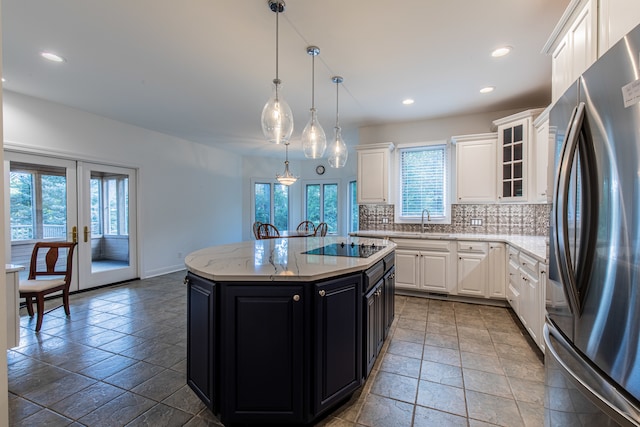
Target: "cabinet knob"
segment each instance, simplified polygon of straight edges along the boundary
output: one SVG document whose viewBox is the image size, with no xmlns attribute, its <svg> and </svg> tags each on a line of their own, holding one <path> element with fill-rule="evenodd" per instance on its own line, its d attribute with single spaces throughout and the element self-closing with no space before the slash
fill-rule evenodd
<svg viewBox="0 0 640 427">
<path fill-rule="evenodd" d="M 459 257 L 459 260 L 462 260 L 462 257 Z"/>
<path fill-rule="evenodd" d="M 319 293 L 319 296 L 324 297 L 326 294 L 325 290 L 321 290 L 317 293 Z"/>
<path fill-rule="evenodd" d="M 300 300 L 300 296 L 297 294 L 293 296 L 293 300 L 296 302 L 298 302 Z"/>
<path fill-rule="evenodd" d="M 188 276 L 185 276 L 183 282 L 185 285 L 189 283 L 189 279 Z"/>
</svg>

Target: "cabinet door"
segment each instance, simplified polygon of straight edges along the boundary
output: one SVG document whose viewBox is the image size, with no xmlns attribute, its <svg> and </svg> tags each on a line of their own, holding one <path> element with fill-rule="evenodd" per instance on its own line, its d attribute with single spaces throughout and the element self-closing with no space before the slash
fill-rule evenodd
<svg viewBox="0 0 640 427">
<path fill-rule="evenodd" d="M 384 289 L 383 293 L 384 301 L 384 334 L 383 339 L 387 338 L 389 330 L 394 319 L 395 311 L 395 267 L 393 267 L 385 273 L 384 280 Z"/>
<path fill-rule="evenodd" d="M 221 346 L 222 365 L 228 368 L 222 373 L 223 387 L 229 393 L 224 400 L 226 419 L 221 420 L 224 424 L 261 421 L 278 422 L 303 422 L 303 399 L 304 313 L 305 300 L 302 286 L 259 286 L 226 284 L 222 294 L 221 309 L 223 322 Z"/>
<path fill-rule="evenodd" d="M 343 278 L 320 283 L 315 285 L 314 305 L 315 329 L 315 335 L 314 351 L 316 361 L 315 366 L 315 391 L 313 403 L 314 407 L 313 413 L 317 416 L 337 401 L 343 398 L 360 386 L 362 375 L 361 308 L 362 289 L 362 278 L 361 274 L 357 274 Z"/>
<path fill-rule="evenodd" d="M 487 271 L 486 254 L 480 253 L 458 253 L 458 294 L 482 297 L 486 296 Z"/>
<path fill-rule="evenodd" d="M 548 119 L 536 126 L 535 131 L 535 139 L 536 185 L 536 201 L 542 203 L 546 203 L 551 201 L 553 194 L 553 161 L 551 156 L 554 152 L 550 150 L 549 135 L 549 123 Z"/>
<path fill-rule="evenodd" d="M 384 315 L 381 294 L 382 296 L 383 278 L 364 296 L 364 306 L 365 314 L 364 318 L 365 325 L 364 336 L 366 341 L 364 346 L 365 350 L 365 378 L 367 378 L 376 360 L 378 354 L 382 346 L 383 340 L 383 329 Z"/>
<path fill-rule="evenodd" d="M 552 54 L 552 101 L 554 102 L 558 100 L 575 79 L 572 79 L 571 64 L 571 53 L 569 43 L 569 39 L 566 35 L 561 41 Z"/>
<path fill-rule="evenodd" d="M 526 179 L 527 175 L 529 119 L 523 119 L 512 122 L 511 124 L 499 126 L 498 133 L 498 156 L 499 160 L 498 169 L 498 199 L 502 201 L 526 201 L 527 197 L 527 184 Z"/>
<path fill-rule="evenodd" d="M 357 155 L 358 159 L 357 170 L 357 200 L 359 204 L 389 203 L 389 149 L 374 149 L 367 150 L 358 151 Z"/>
<path fill-rule="evenodd" d="M 450 253 L 426 251 L 420 251 L 420 274 L 421 282 L 420 289 L 448 293 L 450 289 L 450 266 L 451 260 Z"/>
<path fill-rule="evenodd" d="M 187 339 L 187 383 L 192 389 L 205 403 L 209 409 L 215 410 L 215 388 L 217 377 L 213 371 L 216 364 L 216 357 L 214 340 L 216 324 L 215 312 L 216 300 L 215 287 L 214 283 L 189 273 L 187 277 L 188 290 L 187 305 L 188 334 Z"/>
<path fill-rule="evenodd" d="M 420 251 L 415 250 L 396 249 L 396 269 L 395 284 L 397 288 L 417 290 L 420 286 L 420 280 L 419 276 L 420 270 L 420 265 L 419 261 L 420 257 Z"/>
<path fill-rule="evenodd" d="M 459 142 L 456 145 L 456 172 L 457 200 L 462 203 L 469 202 L 495 202 L 496 198 L 496 188 L 495 184 L 496 180 L 496 139 Z"/>
<path fill-rule="evenodd" d="M 506 248 L 504 243 L 492 242 L 489 245 L 489 252 L 488 259 L 489 263 L 488 296 L 492 298 L 499 298 L 504 299 L 506 296 L 506 279 L 507 275 L 506 268 Z"/>
<path fill-rule="evenodd" d="M 599 45 L 598 52 L 599 57 L 603 55 L 609 48 L 640 23 L 640 2 L 636 1 L 622 0 L 599 0 L 599 18 L 598 41 Z"/>
</svg>

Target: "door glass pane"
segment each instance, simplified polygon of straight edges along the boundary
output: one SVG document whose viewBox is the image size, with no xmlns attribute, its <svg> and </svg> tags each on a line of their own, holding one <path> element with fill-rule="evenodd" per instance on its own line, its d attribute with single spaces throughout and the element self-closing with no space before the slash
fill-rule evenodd
<svg viewBox="0 0 640 427">
<path fill-rule="evenodd" d="M 511 144 L 512 142 L 512 128 L 505 128 L 503 132 L 503 144 Z"/>
<path fill-rule="evenodd" d="M 323 212 L 324 222 L 326 222 L 328 227 L 328 233 L 337 233 L 337 228 L 338 222 L 337 218 L 338 214 L 338 188 L 337 184 L 325 184 L 323 187 Z"/>
<path fill-rule="evenodd" d="M 513 128 L 513 142 L 518 142 L 523 140 L 523 125 L 518 125 Z"/>
<path fill-rule="evenodd" d="M 271 201 L 271 184 L 267 183 L 256 183 L 254 188 L 255 200 L 255 216 L 254 221 L 265 223 L 270 223 Z"/>
<path fill-rule="evenodd" d="M 321 217 L 320 192 L 320 184 L 308 184 L 306 187 L 306 220 L 312 221 L 316 225 L 321 222 L 322 222 Z"/>
<path fill-rule="evenodd" d="M 359 216 L 357 200 L 357 185 L 356 181 L 351 181 L 349 184 L 349 197 L 350 209 L 349 231 L 354 232 L 358 230 L 359 226 Z"/>
<path fill-rule="evenodd" d="M 26 270 L 20 273 L 21 277 L 26 278 L 32 250 L 35 242 L 43 240 L 56 241 L 66 240 L 67 226 L 67 192 L 66 169 L 61 167 L 21 163 L 11 161 L 10 166 L 9 186 L 10 196 L 10 227 L 11 249 L 11 264 L 27 266 Z"/>
<path fill-rule="evenodd" d="M 521 143 L 517 143 L 519 144 L 514 144 L 513 149 L 513 157 L 514 161 L 521 160 L 522 160 L 523 152 L 523 144 Z"/>
<path fill-rule="evenodd" d="M 128 204 L 129 179 L 127 175 L 123 175 L 96 171 L 92 171 L 90 179 L 90 198 L 91 204 L 90 208 L 91 222 L 91 272 L 99 272 L 129 266 L 129 249 L 128 226 L 129 219 Z"/>
<path fill-rule="evenodd" d="M 503 179 L 508 180 L 512 178 L 511 173 L 511 168 L 512 168 L 511 164 L 506 164 L 508 165 L 503 165 Z"/>
<path fill-rule="evenodd" d="M 289 205 L 288 201 L 289 191 L 289 187 L 281 184 L 274 184 L 274 224 L 278 230 L 288 230 L 288 215 Z"/>
</svg>

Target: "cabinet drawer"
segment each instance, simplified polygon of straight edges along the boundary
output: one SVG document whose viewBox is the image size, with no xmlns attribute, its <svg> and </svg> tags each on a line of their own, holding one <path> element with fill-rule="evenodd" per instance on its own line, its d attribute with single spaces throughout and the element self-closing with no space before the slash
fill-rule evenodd
<svg viewBox="0 0 640 427">
<path fill-rule="evenodd" d="M 519 300 L 520 294 L 518 290 L 514 288 L 510 283 L 507 287 L 506 296 L 507 300 L 515 312 L 518 313 L 519 311 Z"/>
<path fill-rule="evenodd" d="M 397 239 L 393 239 L 399 249 L 415 249 L 422 250 L 437 251 L 448 252 L 450 249 L 450 241 L 446 240 L 435 240 L 413 239 Z"/>
<path fill-rule="evenodd" d="M 537 277 L 538 267 L 538 261 L 535 259 L 523 253 L 519 253 L 519 262 L 525 272 L 534 277 Z"/>
<path fill-rule="evenodd" d="M 518 264 L 519 266 L 519 261 L 518 256 L 519 258 L 519 250 L 511 246 L 509 246 L 508 249 L 508 259 Z"/>
<path fill-rule="evenodd" d="M 457 244 L 457 248 L 458 252 L 471 253 L 488 253 L 488 242 L 464 241 L 459 241 Z"/>
</svg>

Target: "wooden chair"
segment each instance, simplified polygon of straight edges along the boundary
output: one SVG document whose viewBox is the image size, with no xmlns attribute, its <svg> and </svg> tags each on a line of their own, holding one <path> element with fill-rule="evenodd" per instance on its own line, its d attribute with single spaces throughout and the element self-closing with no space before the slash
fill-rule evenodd
<svg viewBox="0 0 640 427">
<path fill-rule="evenodd" d="M 253 233 L 255 237 L 256 241 L 257 240 L 259 239 L 258 230 L 258 229 L 262 223 L 258 221 L 255 221 L 253 225 Z"/>
<path fill-rule="evenodd" d="M 320 222 L 316 228 L 314 236 L 322 236 L 320 237 L 326 236 L 328 229 L 328 225 L 324 222 Z"/>
<path fill-rule="evenodd" d="M 71 280 L 73 255 L 76 243 L 68 242 L 37 242 L 33 248 L 28 279 L 19 281 L 19 298 L 25 298 L 27 310 L 30 317 L 34 316 L 33 305 L 33 297 L 36 301 L 37 311 L 36 333 L 41 329 L 44 312 L 44 296 L 55 292 L 62 291 L 63 304 L 66 316 L 70 316 L 69 303 L 69 289 Z M 61 261 L 61 265 L 56 265 L 59 259 L 66 255 L 66 261 Z M 42 276 L 47 278 L 38 278 Z"/>
<path fill-rule="evenodd" d="M 258 228 L 258 239 L 265 239 L 276 238 L 280 237 L 279 231 L 278 231 L 276 227 L 271 224 L 265 223 L 266 224 L 261 224 Z"/>
<path fill-rule="evenodd" d="M 314 234 L 315 234 L 315 226 L 312 221 L 306 220 L 300 223 L 297 227 L 296 231 L 310 232 Z"/>
</svg>

